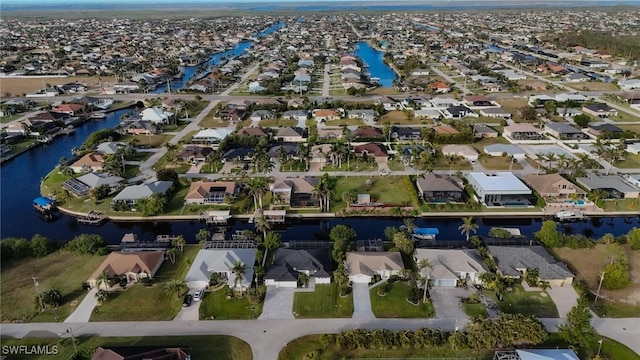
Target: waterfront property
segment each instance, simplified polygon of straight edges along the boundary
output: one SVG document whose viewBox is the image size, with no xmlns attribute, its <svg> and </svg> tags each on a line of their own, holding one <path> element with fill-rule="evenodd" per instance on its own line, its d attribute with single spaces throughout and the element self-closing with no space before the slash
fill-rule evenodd
<svg viewBox="0 0 640 360">
<path fill-rule="evenodd" d="M 606 198 L 622 199 L 631 198 L 636 198 L 640 195 L 640 190 L 628 183 L 621 177 L 617 175 L 605 175 L 589 174 L 588 176 L 576 178 L 576 181 L 590 191 L 601 190 L 606 194 Z"/>
<path fill-rule="evenodd" d="M 532 191 L 511 172 L 498 172 L 495 174 L 489 174 L 477 172 L 472 172 L 466 175 L 469 183 L 478 197 L 478 200 L 488 206 L 527 206 L 531 205 Z"/>
<path fill-rule="evenodd" d="M 499 272 L 502 276 L 514 278 L 521 278 L 531 269 L 537 269 L 539 274 L 539 281 L 548 281 L 551 286 L 558 286 L 569 285 L 573 282 L 574 276 L 565 264 L 554 259 L 547 251 L 544 247 L 538 245 L 532 246 L 498 246 L 490 245 L 487 247 L 491 257 L 495 260 Z"/>
<path fill-rule="evenodd" d="M 104 166 L 104 157 L 101 153 L 97 152 L 90 152 L 79 159 L 70 165 L 69 168 L 73 170 L 76 173 L 85 173 L 97 171 L 98 172 L 103 170 Z"/>
<path fill-rule="evenodd" d="M 456 287 L 459 280 L 475 285 L 481 283 L 479 276 L 488 270 L 482 259 L 475 249 L 466 250 L 446 249 L 416 249 L 415 254 L 415 259 L 418 264 L 423 260 L 428 260 L 432 265 L 432 269 L 425 269 L 427 275 L 433 285 L 437 287 Z"/>
<path fill-rule="evenodd" d="M 108 279 L 101 279 L 101 275 L 104 274 L 110 279 L 122 277 L 126 279 L 127 284 L 135 283 L 145 278 L 151 278 L 154 276 L 164 260 L 164 251 L 142 251 L 140 252 L 112 252 L 106 258 L 89 278 L 87 281 L 92 288 L 100 287 L 99 288 L 108 290 L 111 286 Z"/>
<path fill-rule="evenodd" d="M 330 248 L 305 249 L 287 249 L 281 248 L 275 251 L 273 264 L 268 267 L 264 276 L 266 286 L 271 286 L 291 288 L 295 288 L 302 284 L 300 282 L 300 274 L 305 274 L 310 282 L 317 284 L 331 284 L 331 278 L 330 274 L 331 268 L 331 259 Z"/>
<path fill-rule="evenodd" d="M 586 192 L 576 185 L 558 174 L 544 174 L 540 175 L 534 174 L 528 174 L 523 177 L 524 182 L 528 185 L 546 201 L 549 202 L 562 202 L 568 199 L 581 199 L 586 196 Z"/>
<path fill-rule="evenodd" d="M 382 279 L 386 279 L 393 275 L 399 275 L 402 270 L 404 270 L 404 266 L 400 252 L 350 252 L 346 254 L 346 263 L 349 280 L 354 283 L 371 283 L 375 276 L 381 277 Z"/>
<path fill-rule="evenodd" d="M 157 181 L 148 184 L 132 185 L 126 187 L 112 199 L 112 206 L 118 203 L 122 203 L 130 207 L 134 206 L 138 200 L 146 199 L 155 194 L 166 194 L 169 189 L 174 183 L 170 181 Z"/>
<path fill-rule="evenodd" d="M 185 204 L 195 204 L 199 205 L 212 204 L 229 204 L 239 192 L 239 185 L 235 182 L 207 181 L 197 181 L 192 183 L 191 184 L 189 190 L 185 198 Z"/>
<path fill-rule="evenodd" d="M 464 185 L 462 180 L 456 176 L 435 174 L 431 173 L 427 173 L 416 179 L 416 183 L 419 194 L 426 202 L 444 203 L 447 202 L 459 202 L 464 200 Z"/>
<path fill-rule="evenodd" d="M 215 278 L 217 282 L 225 283 L 232 289 L 238 291 L 245 291 L 250 287 L 253 280 L 254 272 L 253 266 L 255 262 L 257 249 L 253 248 L 243 248 L 241 249 L 203 249 L 199 251 L 188 272 L 185 278 L 187 285 L 190 289 L 203 289 L 208 288 L 211 281 Z M 242 264 L 247 267 L 242 274 L 237 273 L 233 270 L 236 264 Z"/>
<path fill-rule="evenodd" d="M 276 178 L 269 186 L 270 189 L 273 195 L 273 201 L 275 205 L 286 205 L 297 208 L 317 208 L 321 205 L 318 198 L 314 193 L 314 188 L 319 181 L 317 178 L 305 177 L 300 178 Z"/>
</svg>

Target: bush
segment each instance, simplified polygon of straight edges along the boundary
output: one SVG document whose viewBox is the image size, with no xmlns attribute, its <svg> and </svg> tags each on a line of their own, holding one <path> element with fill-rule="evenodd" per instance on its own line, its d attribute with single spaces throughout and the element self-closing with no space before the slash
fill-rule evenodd
<svg viewBox="0 0 640 360">
<path fill-rule="evenodd" d="M 387 279 L 387 283 L 389 284 L 393 284 L 395 282 L 400 280 L 400 276 L 396 275 L 392 275 Z"/>
<path fill-rule="evenodd" d="M 95 234 L 80 234 L 66 244 L 63 249 L 71 253 L 81 255 L 87 254 L 90 255 L 101 255 L 108 252 L 107 244 L 103 238 L 99 235 Z"/>
<path fill-rule="evenodd" d="M 636 227 L 629 231 L 629 232 L 626 237 L 627 242 L 631 247 L 632 249 L 636 250 L 640 250 L 640 228 Z"/>
<path fill-rule="evenodd" d="M 414 304 L 419 304 L 422 298 L 422 292 L 416 287 L 412 287 L 409 293 L 407 300 Z"/>
<path fill-rule="evenodd" d="M 477 294 L 473 293 L 475 294 L 472 294 L 468 297 L 462 299 L 461 302 L 465 304 L 479 304 L 480 302 L 480 300 Z"/>
</svg>

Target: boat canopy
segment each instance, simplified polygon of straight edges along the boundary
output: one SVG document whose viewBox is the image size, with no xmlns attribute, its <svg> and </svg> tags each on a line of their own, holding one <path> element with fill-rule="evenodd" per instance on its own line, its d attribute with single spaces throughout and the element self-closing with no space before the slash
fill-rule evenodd
<svg viewBox="0 0 640 360">
<path fill-rule="evenodd" d="M 439 229 L 437 228 L 415 228 L 414 230 L 414 234 L 421 235 L 438 235 L 439 233 Z"/>
<path fill-rule="evenodd" d="M 44 208 L 45 207 L 50 206 L 55 204 L 53 200 L 46 197 L 44 197 L 40 196 L 42 197 L 37 197 L 37 198 L 33 200 L 34 204 Z"/>
</svg>

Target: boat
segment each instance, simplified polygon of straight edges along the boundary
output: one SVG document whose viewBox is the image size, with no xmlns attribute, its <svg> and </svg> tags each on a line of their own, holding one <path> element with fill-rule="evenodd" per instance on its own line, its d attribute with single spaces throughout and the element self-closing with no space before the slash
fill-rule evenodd
<svg viewBox="0 0 640 360">
<path fill-rule="evenodd" d="M 412 234 L 412 238 L 415 240 L 435 240 L 437 235 L 439 234 L 439 229 L 437 228 L 415 228 Z"/>
<path fill-rule="evenodd" d="M 62 133 L 66 135 L 70 135 L 74 133 L 75 132 L 75 128 L 71 125 L 70 125 L 65 128 L 61 130 Z"/>
<path fill-rule="evenodd" d="M 49 214 L 55 211 L 56 209 L 55 201 L 47 197 L 41 196 L 36 198 L 33 201 L 33 206 L 35 210 L 39 213 L 44 214 Z"/>
<path fill-rule="evenodd" d="M 95 225 L 100 225 L 107 220 L 107 216 L 103 213 L 98 211 L 93 211 L 92 209 L 86 216 L 82 216 L 77 218 L 77 222 L 82 224 Z"/>
<path fill-rule="evenodd" d="M 95 112 L 91 112 L 88 116 L 88 118 L 93 119 L 104 119 L 108 116 L 107 115 L 104 111 L 93 111 Z"/>
<path fill-rule="evenodd" d="M 584 214 L 580 212 L 568 210 L 562 210 L 560 211 L 559 211 L 554 214 L 554 218 L 558 221 L 568 221 L 581 220 L 585 218 Z"/>
</svg>

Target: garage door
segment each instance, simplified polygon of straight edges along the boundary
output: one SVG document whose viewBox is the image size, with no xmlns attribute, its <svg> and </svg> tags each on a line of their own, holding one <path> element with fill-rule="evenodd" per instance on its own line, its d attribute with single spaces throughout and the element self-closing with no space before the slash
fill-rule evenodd
<svg viewBox="0 0 640 360">
<path fill-rule="evenodd" d="M 456 285 L 456 280 L 454 279 L 438 279 L 434 282 L 434 286 L 441 287 L 455 287 Z"/>
</svg>

